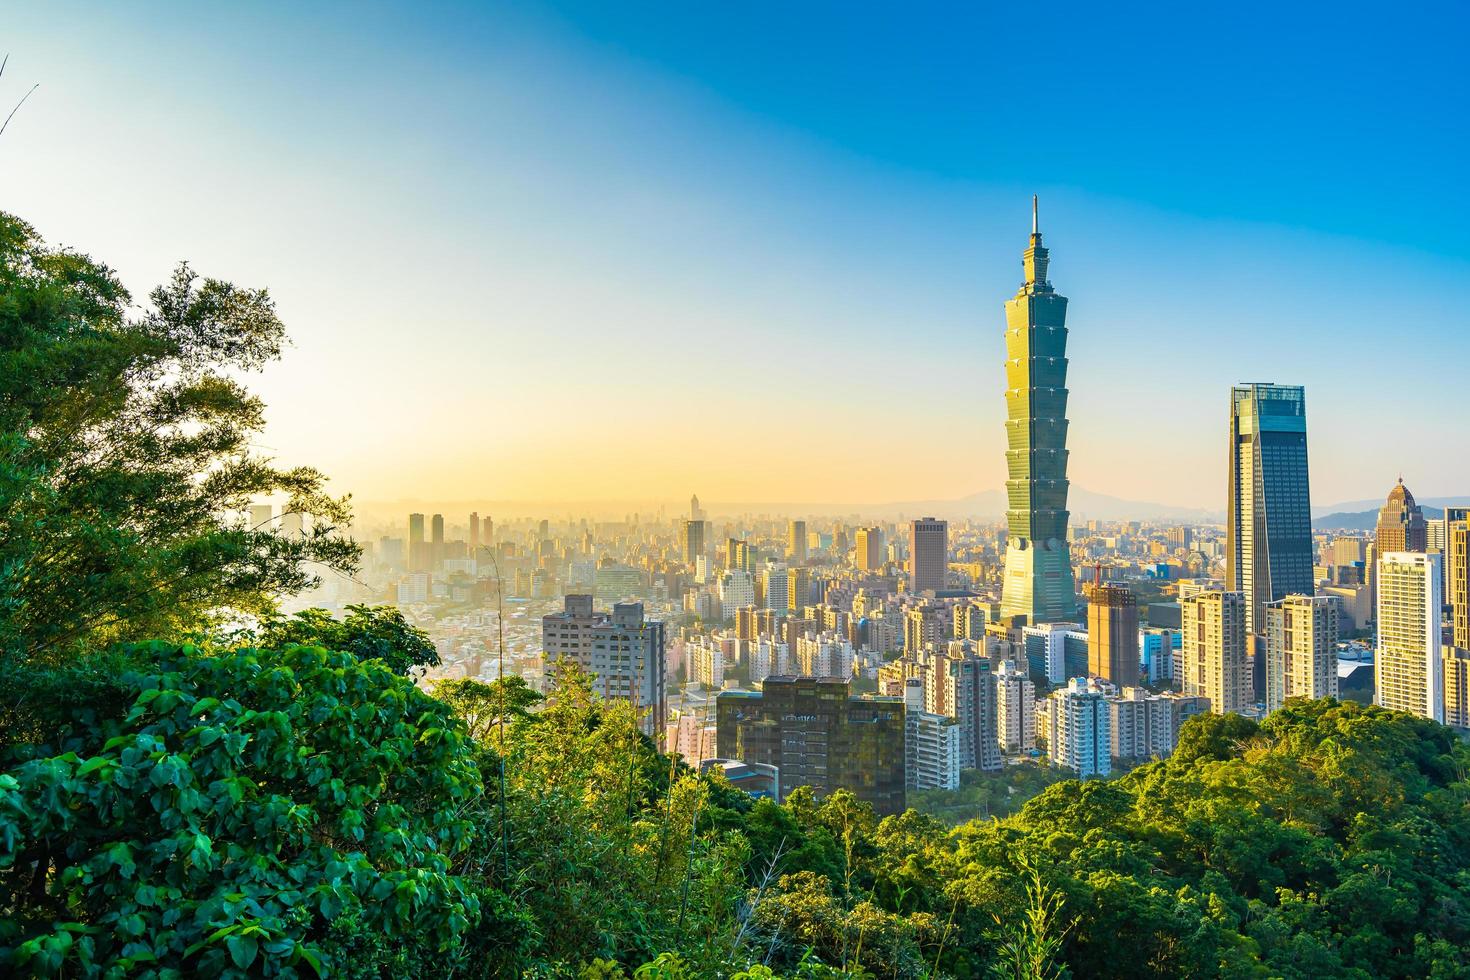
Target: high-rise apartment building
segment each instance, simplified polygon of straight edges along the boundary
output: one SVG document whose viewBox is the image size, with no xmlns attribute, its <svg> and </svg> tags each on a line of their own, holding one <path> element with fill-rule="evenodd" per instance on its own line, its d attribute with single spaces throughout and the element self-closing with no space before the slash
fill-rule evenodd
<svg viewBox="0 0 1470 980">
<path fill-rule="evenodd" d="M 1470 729 L 1470 649 L 1454 646 L 1445 646 L 1442 650 L 1442 671 L 1444 683 L 1444 724 L 1463 730 Z"/>
<path fill-rule="evenodd" d="M 1375 544 L 1378 555 L 1382 556 L 1390 553 L 1427 552 L 1427 526 L 1421 510 L 1401 478 L 1390 492 L 1384 505 L 1380 510 L 1375 530 Z"/>
<path fill-rule="evenodd" d="M 1048 279 L 1049 254 L 1042 241 L 1033 197 L 1033 229 L 1023 257 L 1024 281 L 1015 297 L 1006 303 L 1007 509 L 1008 536 L 1001 609 L 1002 617 L 1022 615 L 1032 624 L 1070 619 L 1076 612 L 1076 600 L 1068 539 L 1067 418 L 1066 298 L 1055 292 Z"/>
<path fill-rule="evenodd" d="M 1446 527 L 1444 561 L 1444 577 L 1447 603 L 1451 606 L 1453 646 L 1470 651 L 1470 507 L 1446 507 L 1445 512 Z"/>
<path fill-rule="evenodd" d="M 723 618 L 729 619 L 734 618 L 736 610 L 755 604 L 755 582 L 750 573 L 740 569 L 731 569 L 722 573 L 718 585 L 723 614 Z"/>
<path fill-rule="evenodd" d="M 1172 694 L 1156 695 L 1142 689 L 1130 687 L 1107 699 L 1109 707 L 1111 754 L 1115 759 L 1138 759 L 1163 758 L 1171 755 L 1177 746 L 1180 726 L 1191 716 L 1208 711 L 1208 701 L 1203 698 Z"/>
<path fill-rule="evenodd" d="M 1244 593 L 1236 591 L 1209 591 L 1192 596 L 1182 602 L 1181 610 L 1180 649 L 1175 658 L 1184 694 L 1209 699 L 1210 711 L 1219 714 L 1244 711 L 1251 706 L 1253 685 L 1247 656 L 1248 636 L 1246 617 L 1250 602 Z"/>
<path fill-rule="evenodd" d="M 1088 672 L 1090 676 L 1103 678 L 1119 687 L 1136 687 L 1139 682 L 1139 617 L 1135 597 L 1129 589 L 1118 585 L 1098 584 L 1088 588 Z"/>
<path fill-rule="evenodd" d="M 799 612 L 807 605 L 811 603 L 811 573 L 809 568 L 802 566 L 787 569 L 788 609 L 793 612 Z"/>
<path fill-rule="evenodd" d="M 934 656 L 930 670 L 925 673 L 926 707 L 955 719 L 961 730 L 961 766 L 985 771 L 999 771 L 1004 765 L 997 733 L 996 690 L 988 659 L 973 654 L 945 655 Z"/>
<path fill-rule="evenodd" d="M 1072 769 L 1083 779 L 1094 776 L 1108 776 L 1111 772 L 1111 719 L 1108 701 L 1102 693 L 1089 687 L 1086 678 L 1074 678 L 1068 685 L 1054 691 L 1036 707 L 1047 716 L 1043 726 L 1047 733 L 1049 757 L 1053 763 Z"/>
<path fill-rule="evenodd" d="M 1314 579 L 1304 391 L 1303 387 L 1256 383 L 1232 388 L 1229 441 L 1226 549 L 1226 589 L 1247 596 L 1246 629 L 1253 634 L 1264 630 L 1264 605 L 1291 594 L 1314 594 Z"/>
<path fill-rule="evenodd" d="M 845 787 L 884 815 L 903 812 L 906 802 L 906 712 L 902 697 L 852 697 L 847 679 L 771 675 L 764 680 L 761 692 L 725 691 L 716 700 L 717 747 L 721 757 L 777 767 L 783 799 L 798 786 L 811 786 L 820 796 Z"/>
<path fill-rule="evenodd" d="M 910 589 L 915 592 L 943 589 L 947 564 L 948 540 L 948 522 L 930 517 L 912 520 L 910 540 Z"/>
<path fill-rule="evenodd" d="M 1294 697 L 1318 698 L 1338 696 L 1337 647 L 1339 629 L 1337 600 L 1330 596 L 1293 595 L 1266 605 L 1266 654 L 1265 699 L 1267 712 L 1279 711 L 1286 699 Z"/>
<path fill-rule="evenodd" d="M 906 611 L 904 621 L 904 651 L 911 656 L 924 649 L 930 644 L 941 645 L 945 643 L 950 634 L 949 609 L 940 603 L 926 600 L 911 607 Z"/>
<path fill-rule="evenodd" d="M 755 560 L 755 552 L 746 540 L 732 538 L 727 540 L 726 563 L 726 569 L 737 569 L 749 572 L 753 571 Z"/>
<path fill-rule="evenodd" d="M 1377 647 L 1374 666 L 1375 703 L 1387 707 L 1444 722 L 1444 680 L 1440 621 L 1443 591 L 1441 556 L 1435 554 L 1399 552 L 1384 554 L 1379 558 L 1377 612 Z"/>
<path fill-rule="evenodd" d="M 802 520 L 790 520 L 788 528 L 788 538 L 787 549 L 788 559 L 794 564 L 800 564 L 805 563 L 808 557 L 808 549 L 809 545 L 806 522 Z"/>
<path fill-rule="evenodd" d="M 542 617 L 546 685 L 548 692 L 555 687 L 557 661 L 563 658 L 576 663 L 593 676 L 593 691 L 606 700 L 629 700 L 639 713 L 642 730 L 652 738 L 661 739 L 666 728 L 667 704 L 665 684 L 666 640 L 663 622 L 645 619 L 642 602 L 615 603 L 611 613 L 594 610 L 593 595 L 575 594 L 564 597 L 564 611 Z"/>
<path fill-rule="evenodd" d="M 906 784 L 908 789 L 921 790 L 937 789 L 954 790 L 960 787 L 961 761 L 961 730 L 957 722 L 950 717 L 911 708 L 906 709 Z"/>
<path fill-rule="evenodd" d="M 1036 711 L 1035 688 L 1028 671 L 1011 661 L 1003 661 L 994 675 L 996 691 L 996 729 L 997 739 L 1003 752 L 1008 753 L 1028 752 L 1035 747 L 1036 731 Z"/>
<path fill-rule="evenodd" d="M 763 573 L 764 597 L 765 608 L 775 611 L 783 617 L 791 607 L 790 600 L 788 568 L 783 565 L 776 564 L 767 566 Z"/>
<path fill-rule="evenodd" d="M 874 526 L 858 528 L 856 532 L 856 551 L 855 562 L 858 569 L 866 571 L 876 571 L 881 569 L 885 560 L 883 533 L 881 528 Z"/>
</svg>

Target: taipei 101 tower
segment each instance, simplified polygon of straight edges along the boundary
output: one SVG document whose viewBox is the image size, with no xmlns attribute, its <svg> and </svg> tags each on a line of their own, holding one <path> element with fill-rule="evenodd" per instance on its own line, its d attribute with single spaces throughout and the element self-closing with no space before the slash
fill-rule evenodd
<svg viewBox="0 0 1470 980">
<path fill-rule="evenodd" d="M 1001 608 L 1002 616 L 1024 615 L 1030 625 L 1073 618 L 1077 611 L 1068 541 L 1067 478 L 1066 298 L 1055 292 L 1047 278 L 1049 258 L 1039 230 L 1036 200 L 1033 196 L 1033 229 L 1023 257 L 1025 280 L 1015 297 L 1006 303 L 1007 498 L 1008 541 Z"/>
</svg>

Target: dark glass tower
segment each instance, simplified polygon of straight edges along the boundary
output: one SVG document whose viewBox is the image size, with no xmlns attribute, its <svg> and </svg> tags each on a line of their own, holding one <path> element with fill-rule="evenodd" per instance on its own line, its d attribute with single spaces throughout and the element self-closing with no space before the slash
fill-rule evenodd
<svg viewBox="0 0 1470 980">
<path fill-rule="evenodd" d="M 1226 569 L 1227 590 L 1246 593 L 1246 626 L 1251 634 L 1265 631 L 1264 605 L 1294 594 L 1315 594 L 1304 395 L 1303 387 L 1268 384 L 1245 384 L 1232 388 L 1228 474 Z"/>
<path fill-rule="evenodd" d="M 1033 231 L 1023 257 L 1025 280 L 1015 297 L 1006 303 L 1007 451 L 1008 540 L 1001 612 L 1003 616 L 1025 615 L 1029 624 L 1072 619 L 1076 613 L 1076 598 L 1068 542 L 1067 477 L 1066 298 L 1056 293 L 1047 279 L 1049 256 L 1042 244 L 1033 197 Z"/>
</svg>

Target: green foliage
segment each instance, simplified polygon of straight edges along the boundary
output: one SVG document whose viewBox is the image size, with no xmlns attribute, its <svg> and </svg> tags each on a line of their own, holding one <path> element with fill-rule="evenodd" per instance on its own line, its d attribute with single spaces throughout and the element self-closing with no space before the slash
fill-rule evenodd
<svg viewBox="0 0 1470 980">
<path fill-rule="evenodd" d="M 11 689 L 12 704 L 37 705 L 41 716 L 28 720 L 23 706 L 7 717 L 36 732 L 51 730 L 49 740 L 5 746 L 0 798 L 0 970 L 46 975 L 175 971 L 196 975 L 439 975 L 463 956 L 465 936 L 480 910 L 475 886 L 450 872 L 474 829 L 461 813 L 482 791 L 468 745 L 447 708 L 377 662 L 312 647 L 233 651 L 205 657 L 188 647 L 153 644 L 131 650 L 131 661 L 83 662 L 39 679 L 34 689 Z M 93 697 L 91 708 L 63 724 L 39 701 L 68 673 Z"/>
<path fill-rule="evenodd" d="M 433 696 L 445 702 L 466 725 L 470 736 L 477 741 L 488 742 L 502 719 L 509 725 L 528 718 L 531 710 L 543 701 L 543 697 L 518 676 L 513 676 L 487 683 L 468 678 L 442 680 L 433 687 Z"/>
<path fill-rule="evenodd" d="M 1075 773 L 1042 760 L 1007 766 L 1000 772 L 985 772 L 978 770 L 966 770 L 961 773 L 961 786 L 955 790 L 933 790 L 913 791 L 909 792 L 909 805 L 952 826 L 976 819 L 1000 818 L 1014 814 L 1029 800 L 1052 784 L 1073 778 Z"/>
<path fill-rule="evenodd" d="M 424 632 L 408 623 L 397 608 L 386 606 L 349 605 L 345 618 L 338 620 L 324 609 L 311 608 L 289 617 L 268 617 L 259 628 L 259 646 L 271 648 L 280 648 L 292 644 L 321 646 L 332 650 L 350 652 L 360 659 L 380 659 L 396 674 L 408 677 L 415 668 L 439 665 L 437 650 Z"/>
<path fill-rule="evenodd" d="M 129 314 L 132 300 L 109 268 L 78 253 L 47 247 L 26 223 L 0 212 L 0 656 L 53 660 L 120 640 L 182 635 L 209 626 L 226 611 L 267 612 L 277 596 L 316 584 L 307 562 L 344 572 L 355 568 L 358 548 L 338 532 L 348 517 L 346 502 L 325 496 L 322 475 L 308 467 L 281 471 L 251 452 L 250 442 L 263 426 L 263 406 L 235 379 L 278 356 L 284 335 L 267 293 L 200 277 L 181 264 L 168 283 L 154 290 L 142 315 Z M 250 527 L 242 516 L 253 498 L 286 495 L 292 512 L 312 518 L 308 532 L 289 535 L 278 526 Z"/>
</svg>

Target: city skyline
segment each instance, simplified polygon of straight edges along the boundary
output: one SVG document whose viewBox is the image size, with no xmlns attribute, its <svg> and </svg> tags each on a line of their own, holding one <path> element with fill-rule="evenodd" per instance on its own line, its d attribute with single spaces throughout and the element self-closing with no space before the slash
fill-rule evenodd
<svg viewBox="0 0 1470 980">
<path fill-rule="evenodd" d="M 719 42 L 698 13 L 614 22 L 588 5 L 481 10 L 449 5 L 422 17 L 386 10 L 272 8 L 280 20 L 210 8 L 184 20 L 129 5 L 10 10 L 0 19 L 13 55 L 5 84 L 43 83 L 6 131 L 0 165 L 10 207 L 50 238 L 108 255 L 138 297 L 186 257 L 201 271 L 272 289 L 295 346 L 252 385 L 268 404 L 265 447 L 287 463 L 311 461 L 361 500 L 484 495 L 487 500 L 674 499 L 693 484 L 711 499 L 859 504 L 953 498 L 1004 486 L 1003 403 L 988 383 L 1003 352 L 995 297 L 1014 292 L 1013 244 L 1031 194 L 1040 193 L 1049 233 L 1065 247 L 1074 358 L 1090 367 L 1072 383 L 1071 477 L 1077 489 L 1218 512 L 1224 465 L 1211 441 L 1222 391 L 1258 377 L 1305 385 L 1314 403 L 1312 483 L 1321 501 L 1367 499 L 1398 471 L 1428 499 L 1470 484 L 1470 457 L 1434 450 L 1456 436 L 1431 384 L 1381 394 L 1350 381 L 1376 357 L 1384 328 L 1427 354 L 1452 343 L 1470 297 L 1467 203 L 1451 173 L 1466 135 L 1431 123 L 1451 113 L 1466 88 L 1447 53 L 1395 75 L 1398 54 L 1374 55 L 1375 100 L 1414 141 L 1332 126 L 1331 87 L 1359 85 L 1361 70 L 1256 36 L 1277 84 L 1239 96 L 1186 73 L 1180 94 L 1154 93 L 1135 122 L 1089 91 L 1098 57 L 1080 13 L 1040 58 L 1052 77 L 1040 80 L 1058 124 L 1016 138 L 1007 123 L 1027 73 L 1002 39 L 1018 14 L 970 14 L 951 43 L 929 32 L 894 56 L 891 99 L 869 85 L 794 87 L 775 63 L 734 76 L 730 59 L 749 34 Z M 793 417 L 824 417 L 823 438 L 770 446 L 764 467 L 717 449 L 721 391 L 712 366 L 749 381 L 740 407 L 750 431 L 781 431 Z M 852 78 L 883 25 L 869 20 L 820 46 L 834 78 Z M 590 484 L 574 450 L 590 438 L 633 433 L 652 452 L 636 460 L 608 459 Z M 1180 59 L 1143 35 L 1138 59 L 1109 84 L 1136 88 Z M 1239 147 L 1214 142 L 1208 119 L 1244 107 L 1260 115 Z M 136 70 L 127 41 L 148 37 L 163 51 L 170 80 Z M 794 54 L 814 45 L 823 17 L 807 11 L 785 24 Z M 1312 25 L 1352 51 L 1369 46 L 1369 31 L 1350 22 Z M 962 418 L 974 451 L 957 462 L 946 426 L 914 423 Z M 904 467 L 874 467 L 871 454 L 884 443 L 904 444 Z M 147 144 L 101 166 L 96 141 L 132 145 L 143 131 Z M 609 397 L 604 371 L 654 378 Z M 1362 443 L 1395 447 L 1379 470 L 1359 464 Z M 812 365 L 807 377 L 769 370 L 775 358 Z M 934 81 L 975 73 L 950 96 Z M 565 383 L 549 398 L 541 380 L 553 371 Z M 1276 94 L 1292 79 L 1302 83 L 1288 106 Z M 91 195 L 112 202 L 100 216 L 86 211 Z M 903 412 L 879 393 L 906 392 Z"/>
</svg>

